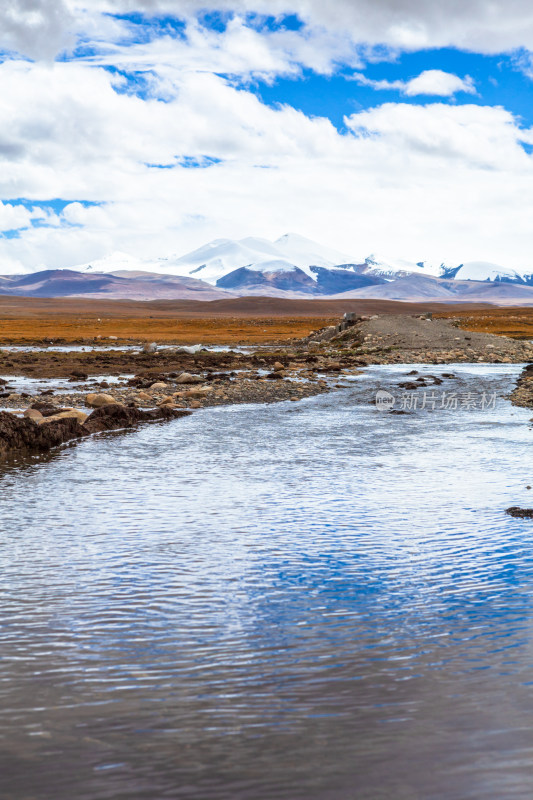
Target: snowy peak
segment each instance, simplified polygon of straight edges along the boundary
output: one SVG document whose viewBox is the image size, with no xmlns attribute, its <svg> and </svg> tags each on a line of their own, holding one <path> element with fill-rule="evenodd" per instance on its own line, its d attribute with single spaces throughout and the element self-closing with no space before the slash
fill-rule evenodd
<svg viewBox="0 0 533 800">
<path fill-rule="evenodd" d="M 496 264 L 489 262 L 476 261 L 463 264 L 455 271 L 453 276 L 455 280 L 497 281 L 522 284 L 527 285 L 533 285 L 533 276 L 525 273 L 520 273 L 515 270 Z"/>
<path fill-rule="evenodd" d="M 299 268 L 312 278 L 311 266 L 332 267 L 348 258 L 344 254 L 319 244 L 296 234 L 286 234 L 274 242 L 258 237 L 247 237 L 240 240 L 217 239 L 181 257 L 172 257 L 157 266 L 173 274 L 197 277 L 214 284 L 229 273 L 244 267 L 254 271 L 288 271 Z"/>
<path fill-rule="evenodd" d="M 116 251 L 99 259 L 96 259 L 73 268 L 77 271 L 91 273 L 108 273 L 119 270 L 137 270 L 146 271 L 151 269 L 147 262 L 130 254 L 119 251 Z M 155 261 L 154 263 L 154 272 L 155 270 Z"/>
<path fill-rule="evenodd" d="M 365 259 L 365 263 L 367 266 L 367 271 L 391 280 L 414 273 L 419 273 L 431 276 L 439 276 L 440 272 L 441 266 L 428 261 L 413 262 L 381 255 L 372 254 Z"/>
<path fill-rule="evenodd" d="M 218 238 L 184 255 L 176 254 L 164 257 L 145 259 L 119 251 L 74 268 L 85 273 L 147 272 L 183 278 L 200 280 L 217 287 L 239 292 L 252 289 L 256 293 L 272 291 L 325 295 L 367 289 L 372 292 L 372 286 L 396 282 L 413 276 L 456 281 L 467 281 L 514 284 L 533 287 L 533 268 L 525 271 L 508 268 L 494 263 L 478 261 L 454 264 L 428 260 L 412 261 L 381 253 L 373 253 L 364 258 L 356 258 L 295 233 L 287 233 L 274 241 L 259 237 L 250 236 L 237 240 Z"/>
<path fill-rule="evenodd" d="M 274 244 L 287 260 L 291 261 L 297 266 L 303 269 L 308 268 L 311 266 L 332 267 L 350 261 L 351 257 L 341 252 L 319 244 L 298 234 L 288 233 L 278 239 Z"/>
</svg>

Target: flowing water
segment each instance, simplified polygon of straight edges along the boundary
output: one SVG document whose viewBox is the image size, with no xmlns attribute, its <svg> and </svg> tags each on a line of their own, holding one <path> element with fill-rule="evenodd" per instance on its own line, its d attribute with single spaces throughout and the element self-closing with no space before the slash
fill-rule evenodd
<svg viewBox="0 0 533 800">
<path fill-rule="evenodd" d="M 393 392 L 401 409 L 399 379 L 411 368 L 373 367 L 338 392 L 297 403 L 208 409 L 176 422 L 92 438 L 44 459 L 13 462 L 0 473 L 0 795 L 3 800 L 164 800 L 348 800 L 515 800 L 532 797 L 533 771 L 533 522 L 504 515 L 508 505 L 533 506 L 530 411 L 514 408 L 503 397 L 520 371 L 515 365 L 445 367 L 459 377 L 435 388 L 438 400 L 405 414 L 382 413 L 372 402 L 378 387 Z M 459 407 L 442 408 L 441 389 L 459 393 Z"/>
</svg>

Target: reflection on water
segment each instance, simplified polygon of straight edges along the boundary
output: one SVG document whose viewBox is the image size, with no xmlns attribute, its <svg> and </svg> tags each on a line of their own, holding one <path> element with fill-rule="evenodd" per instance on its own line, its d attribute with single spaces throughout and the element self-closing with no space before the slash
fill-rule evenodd
<svg viewBox="0 0 533 800">
<path fill-rule="evenodd" d="M 373 367 L 344 391 L 295 404 L 208 409 L 184 420 L 119 436 L 92 438 L 47 459 L 12 466 L 0 476 L 1 567 L 0 610 L 0 783 L 3 797 L 97 800 L 106 798 L 311 799 L 529 799 L 533 774 L 532 521 L 507 518 L 506 506 L 531 504 L 526 486 L 531 484 L 531 411 L 513 408 L 501 397 L 519 371 L 513 365 L 456 368 L 456 390 L 498 392 L 496 410 L 418 411 L 407 416 L 379 413 L 371 402 L 377 388 L 394 388 L 405 369 Z"/>
</svg>

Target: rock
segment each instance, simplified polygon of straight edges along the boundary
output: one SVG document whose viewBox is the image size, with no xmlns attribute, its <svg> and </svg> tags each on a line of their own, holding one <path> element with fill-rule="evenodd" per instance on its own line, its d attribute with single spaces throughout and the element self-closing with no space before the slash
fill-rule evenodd
<svg viewBox="0 0 533 800">
<path fill-rule="evenodd" d="M 143 391 L 141 391 L 137 394 L 136 399 L 141 402 L 152 402 L 153 398 L 150 395 Z"/>
<path fill-rule="evenodd" d="M 89 415 L 80 410 L 72 410 L 59 413 L 48 417 L 43 417 L 39 420 L 35 420 L 40 424 L 47 424 L 51 422 L 55 422 L 64 419 L 76 419 L 82 424 L 88 419 Z"/>
<path fill-rule="evenodd" d="M 192 384 L 203 383 L 203 378 L 199 376 L 195 376 L 187 372 L 183 372 L 175 380 L 176 384 Z"/>
<path fill-rule="evenodd" d="M 152 354 L 156 352 L 158 348 L 156 343 L 148 343 L 143 346 L 143 352 L 147 354 Z"/>
<path fill-rule="evenodd" d="M 505 513 L 513 517 L 520 518 L 524 518 L 533 519 L 533 509 L 523 509 L 519 507 L 514 506 L 507 509 Z"/>
<path fill-rule="evenodd" d="M 277 372 L 277 371 L 281 371 L 285 369 L 284 365 L 280 362 L 279 361 L 275 362 L 273 366 L 273 370 Z"/>
<path fill-rule="evenodd" d="M 44 419 L 43 414 L 35 408 L 29 408 L 24 411 L 24 417 L 32 420 L 38 423 Z"/>
<path fill-rule="evenodd" d="M 88 375 L 87 373 L 80 370 L 72 370 L 71 374 L 71 378 L 83 380 L 87 380 L 88 379 Z"/>
<path fill-rule="evenodd" d="M 154 391 L 163 391 L 167 390 L 168 387 L 166 383 L 160 382 L 156 382 L 150 386 L 150 389 Z"/>
<path fill-rule="evenodd" d="M 37 425 L 33 420 L 26 418 L 20 418 L 6 412 L 0 412 L 0 457 L 6 457 L 13 450 L 24 450 L 36 452 L 44 452 L 74 438 L 80 438 L 86 434 L 78 420 L 74 419 L 64 419 L 53 422 L 48 425 Z"/>
<path fill-rule="evenodd" d="M 44 417 L 52 416 L 64 410 L 50 403 L 42 402 L 37 401 L 30 408 L 39 412 Z"/>
<path fill-rule="evenodd" d="M 192 346 L 181 346 L 176 348 L 176 352 L 182 352 L 190 354 L 195 354 L 199 352 L 203 349 L 203 345 L 200 344 Z"/>
<path fill-rule="evenodd" d="M 187 409 L 177 410 L 164 406 L 160 408 L 146 411 L 132 407 L 115 404 L 102 407 L 95 410 L 83 425 L 83 429 L 89 433 L 94 433 L 132 427 L 141 422 L 173 419 L 190 413 Z"/>
<path fill-rule="evenodd" d="M 198 401 L 195 400 L 190 402 L 189 407 L 192 409 L 197 409 L 202 408 L 202 404 Z"/>
<path fill-rule="evenodd" d="M 195 398 L 200 399 L 205 397 L 212 391 L 212 387 L 200 387 L 196 388 L 192 388 L 182 393 L 180 393 L 183 397 L 188 398 Z"/>
<path fill-rule="evenodd" d="M 110 405 L 114 405 L 118 403 L 118 401 L 110 395 L 106 394 L 98 393 L 96 394 L 88 394 L 86 397 L 86 403 L 89 407 L 94 408 L 101 408 Z"/>
</svg>

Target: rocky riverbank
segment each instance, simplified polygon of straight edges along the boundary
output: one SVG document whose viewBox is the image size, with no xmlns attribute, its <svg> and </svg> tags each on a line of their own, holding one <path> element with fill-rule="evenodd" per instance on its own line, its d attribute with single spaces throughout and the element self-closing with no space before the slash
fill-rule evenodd
<svg viewBox="0 0 533 800">
<path fill-rule="evenodd" d="M 523 371 L 517 383 L 517 385 L 510 397 L 514 405 L 527 408 L 533 408 L 533 364 L 529 364 Z"/>
<path fill-rule="evenodd" d="M 95 433 L 130 428 L 142 423 L 174 419 L 192 412 L 165 408 L 148 411 L 144 411 L 114 404 L 94 410 L 89 416 L 72 410 L 58 410 L 52 406 L 46 407 L 42 406 L 41 410 L 31 409 L 22 417 L 6 412 L 0 412 L 0 461 L 4 459 L 13 452 L 42 453 L 67 442 L 80 439 Z"/>
<path fill-rule="evenodd" d="M 180 349 L 141 348 L 137 350 L 23 352 L 6 350 L 0 352 L 0 406 L 27 416 L 21 421 L 20 435 L 34 437 L 39 450 L 41 440 L 62 442 L 61 437 L 78 438 L 89 433 L 106 409 L 117 408 L 117 426 L 122 427 L 210 406 L 294 401 L 324 393 L 342 384 L 343 376 L 355 375 L 368 364 L 518 363 L 533 360 L 533 342 L 462 330 L 455 320 L 432 319 L 430 314 L 359 317 L 354 314 L 338 326 L 325 328 L 278 351 L 258 350 L 254 352 L 212 351 L 187 352 Z M 526 370 L 513 394 L 513 401 L 518 405 L 533 406 L 532 366 Z M 19 441 L 16 437 L 5 436 L 6 441 Z M 421 382 L 411 388 L 420 388 Z"/>
<path fill-rule="evenodd" d="M 72 381 L 72 389 L 59 388 L 57 379 L 37 379 L 43 383 L 29 391 L 16 391 L 16 378 L 0 377 L 0 405 L 16 413 L 1 413 L 0 438 L 0 456 L 14 449 L 45 451 L 62 443 L 104 430 L 130 427 L 138 423 L 176 417 L 207 406 L 296 401 L 329 391 L 333 382 L 341 372 L 353 374 L 358 371 L 352 358 L 348 360 L 349 367 L 343 369 L 340 363 L 318 356 L 311 356 L 309 360 L 293 361 L 285 353 L 283 362 L 259 357 L 247 360 L 239 354 L 203 354 L 194 358 L 189 355 L 182 356 L 184 362 L 190 365 L 190 371 L 160 371 L 161 364 L 168 365 L 169 357 L 166 352 L 160 360 L 153 354 L 148 364 L 143 354 L 142 363 L 145 368 L 132 377 L 104 376 L 102 380 L 91 379 L 79 370 L 72 370 L 71 353 L 49 353 L 55 371 L 71 373 L 64 385 Z M 112 354 L 111 359 L 119 359 L 122 367 L 121 354 Z M 261 369 L 251 369 L 253 362 L 261 364 Z M 240 368 L 220 371 L 221 366 Z M 24 364 L 27 357 L 43 355 L 25 353 Z M 17 372 L 23 365 L 19 359 Z M 213 357 L 218 368 L 213 367 Z"/>
<path fill-rule="evenodd" d="M 178 407 L 199 408 L 206 406 L 243 403 L 266 403 L 300 399 L 325 392 L 332 380 L 341 375 L 357 373 L 364 362 L 348 352 L 336 359 L 327 354 L 319 353 L 281 351 L 267 355 L 260 351 L 251 355 L 231 352 L 202 352 L 194 355 L 164 351 L 151 354 L 114 352 L 110 353 L 11 353 L 9 362 L 0 365 L 0 407 L 24 409 L 45 399 L 61 405 L 91 407 L 90 394 L 104 394 L 113 402 L 139 407 L 158 407 L 166 404 Z M 22 381 L 14 376 L 33 379 L 22 383 L 23 389 L 16 385 Z M 59 392 L 56 377 L 60 377 L 64 385 Z"/>
</svg>

